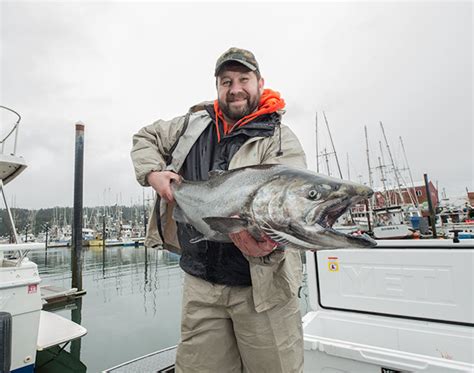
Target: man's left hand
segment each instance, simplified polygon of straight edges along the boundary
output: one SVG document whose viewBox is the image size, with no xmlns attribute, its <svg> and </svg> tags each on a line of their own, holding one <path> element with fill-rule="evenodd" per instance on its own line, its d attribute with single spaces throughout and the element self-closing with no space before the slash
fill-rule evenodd
<svg viewBox="0 0 474 373">
<path fill-rule="evenodd" d="M 240 250 L 244 254 L 248 256 L 255 257 L 262 257 L 267 255 L 271 253 L 278 245 L 273 241 L 266 237 L 262 237 L 263 241 L 260 242 L 255 240 L 248 231 L 244 230 L 239 232 L 230 234 L 229 235 L 233 242 Z"/>
</svg>

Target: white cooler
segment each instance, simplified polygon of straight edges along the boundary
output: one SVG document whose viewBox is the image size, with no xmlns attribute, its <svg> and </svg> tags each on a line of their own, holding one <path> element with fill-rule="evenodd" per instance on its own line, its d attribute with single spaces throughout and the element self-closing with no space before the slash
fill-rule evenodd
<svg viewBox="0 0 474 373">
<path fill-rule="evenodd" d="M 42 306 L 39 285 L 40 279 L 36 264 L 25 258 L 19 266 L 16 266 L 16 262 L 0 258 L 0 311 L 4 311 L 12 314 L 12 342 L 11 371 L 21 368 L 23 368 L 22 372 L 26 372 L 33 371 L 36 353 L 39 320 Z"/>
<path fill-rule="evenodd" d="M 474 372 L 474 248 L 473 241 L 466 241 L 461 244 L 454 244 L 450 241 L 426 240 L 418 241 L 380 241 L 377 249 L 345 249 L 307 253 L 308 286 L 312 311 L 303 317 L 305 348 L 305 372 L 344 373 L 369 373 L 424 372 L 429 373 Z"/>
</svg>

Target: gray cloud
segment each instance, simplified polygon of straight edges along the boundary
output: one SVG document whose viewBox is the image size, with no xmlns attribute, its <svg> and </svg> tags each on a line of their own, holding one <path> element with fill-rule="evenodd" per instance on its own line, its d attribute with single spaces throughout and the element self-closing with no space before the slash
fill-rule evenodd
<svg viewBox="0 0 474 373">
<path fill-rule="evenodd" d="M 378 122 L 383 122 L 394 152 L 398 151 L 398 136 L 402 136 L 415 180 L 426 172 L 451 194 L 463 194 L 465 186 L 473 190 L 472 115 L 472 4 L 447 2 L 393 3 L 238 3 L 82 2 L 1 2 L 0 104 L 13 107 L 23 115 L 19 151 L 30 163 L 28 170 L 6 189 L 20 207 L 43 207 L 72 204 L 74 140 L 74 124 L 78 119 L 86 123 L 85 204 L 101 204 L 105 198 L 127 202 L 141 196 L 142 190 L 135 181 L 129 157 L 132 133 L 159 118 L 167 119 L 182 114 L 194 103 L 214 98 L 213 66 L 218 55 L 232 45 L 252 49 L 258 58 L 268 87 L 279 90 L 288 103 L 285 122 L 293 128 L 307 152 L 310 168 L 315 168 L 314 115 L 326 111 L 343 169 L 348 153 L 352 178 L 367 177 L 363 126 L 367 124 L 374 158 L 381 138 Z M 329 146 L 326 133 L 321 128 L 321 145 Z"/>
</svg>

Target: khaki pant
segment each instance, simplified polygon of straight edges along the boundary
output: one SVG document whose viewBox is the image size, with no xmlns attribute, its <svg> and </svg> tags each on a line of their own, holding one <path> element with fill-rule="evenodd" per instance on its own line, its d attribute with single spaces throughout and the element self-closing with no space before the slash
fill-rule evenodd
<svg viewBox="0 0 474 373">
<path fill-rule="evenodd" d="M 279 305 L 267 311 L 257 313 L 254 308 L 251 287 L 232 287 L 221 285 L 216 285 L 187 274 L 184 281 L 181 341 L 178 347 L 176 362 L 176 373 L 225 373 L 229 372 L 270 373 L 303 372 L 303 348 L 302 325 L 298 299 L 295 297 L 285 304 Z"/>
</svg>

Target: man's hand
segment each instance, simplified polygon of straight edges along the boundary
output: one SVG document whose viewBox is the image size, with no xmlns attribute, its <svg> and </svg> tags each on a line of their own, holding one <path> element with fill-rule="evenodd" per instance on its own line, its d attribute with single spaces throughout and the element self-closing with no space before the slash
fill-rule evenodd
<svg viewBox="0 0 474 373">
<path fill-rule="evenodd" d="M 261 242 L 257 241 L 252 237 L 248 231 L 244 230 L 239 232 L 230 234 L 229 235 L 233 242 L 240 250 L 244 254 L 248 256 L 255 257 L 262 257 L 267 255 L 271 253 L 278 245 L 265 236 L 262 237 L 263 241 Z"/>
<path fill-rule="evenodd" d="M 171 183 L 174 179 L 177 183 L 181 183 L 181 176 L 173 172 L 169 171 L 151 171 L 147 176 L 147 182 L 160 196 L 163 199 L 167 202 L 171 202 L 174 201 L 173 195 L 171 189 Z"/>
</svg>

